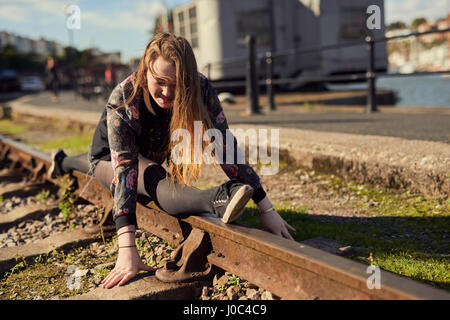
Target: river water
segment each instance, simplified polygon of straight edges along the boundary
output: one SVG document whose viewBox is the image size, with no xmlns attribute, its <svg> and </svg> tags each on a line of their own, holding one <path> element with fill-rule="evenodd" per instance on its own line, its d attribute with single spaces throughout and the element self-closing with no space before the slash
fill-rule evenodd
<svg viewBox="0 0 450 320">
<path fill-rule="evenodd" d="M 398 99 L 397 106 L 439 106 L 450 107 L 450 77 L 445 77 L 441 75 L 428 75 L 426 76 L 390 77 L 385 77 L 377 78 L 376 85 L 378 89 L 385 89 L 394 91 Z M 358 83 L 356 84 L 338 84 L 328 85 L 330 90 L 341 90 L 362 89 L 366 89 L 367 87 L 365 83 Z"/>
</svg>

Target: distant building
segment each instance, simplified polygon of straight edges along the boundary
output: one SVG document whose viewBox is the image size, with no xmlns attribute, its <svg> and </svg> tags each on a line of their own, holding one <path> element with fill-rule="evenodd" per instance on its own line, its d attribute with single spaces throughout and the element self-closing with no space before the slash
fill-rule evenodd
<svg viewBox="0 0 450 320">
<path fill-rule="evenodd" d="M 134 58 L 130 59 L 130 60 L 128 64 L 132 70 L 137 70 L 138 68 L 141 57 L 136 57 L 138 58 Z"/>
<path fill-rule="evenodd" d="M 436 33 L 432 33 L 430 34 L 426 34 L 419 37 L 420 40 L 425 43 L 431 43 L 436 40 L 440 38 L 440 35 Z M 434 24 L 427 22 L 420 24 L 417 28 L 417 32 L 421 33 L 435 30 L 436 29 Z"/>
<path fill-rule="evenodd" d="M 99 64 L 121 64 L 121 54 L 120 52 L 108 53 L 103 52 L 100 50 L 96 48 L 91 48 L 93 49 L 89 49 L 89 50 L 94 58 L 94 63 Z"/>
<path fill-rule="evenodd" d="M 36 40 L 25 37 L 7 32 L 3 31 L 0 31 L 0 50 L 9 45 L 13 47 L 18 53 L 27 54 L 32 53 L 43 56 L 49 55 L 53 55 L 60 56 L 64 54 L 64 46 L 54 41 L 50 41 L 43 38 Z"/>
<path fill-rule="evenodd" d="M 16 49 L 19 53 L 26 54 L 31 52 L 31 48 L 30 39 L 25 38 L 20 36 L 17 36 L 16 39 Z"/>
<path fill-rule="evenodd" d="M 47 55 L 47 47 L 46 40 L 41 37 L 41 38 L 32 42 L 32 52 L 38 55 L 45 56 L 43 55 Z"/>
<path fill-rule="evenodd" d="M 61 56 L 64 55 L 64 46 L 56 42 L 52 41 L 50 42 L 51 50 L 52 54 L 57 56 Z"/>
<path fill-rule="evenodd" d="M 368 63 L 367 50 L 363 40 L 366 33 L 367 8 L 371 5 L 378 5 L 381 10 L 381 30 L 372 30 L 373 35 L 382 37 L 385 31 L 384 20 L 384 0 L 378 0 L 226 0 L 195 0 L 187 4 L 174 8 L 172 14 L 174 33 L 183 36 L 190 42 L 197 59 L 199 70 L 207 75 L 213 80 L 242 79 L 245 75 L 245 65 L 226 65 L 219 62 L 229 59 L 246 56 L 245 35 L 252 34 L 256 35 L 257 51 L 262 54 L 268 51 L 278 52 L 293 49 L 304 49 L 336 44 L 360 39 L 363 45 L 300 55 L 283 57 L 275 60 L 275 72 L 278 77 L 292 77 L 310 74 L 319 75 L 365 72 Z M 383 42 L 375 44 L 376 69 L 385 70 L 387 66 L 386 48 Z"/>
<path fill-rule="evenodd" d="M 446 18 L 438 20 L 436 24 L 438 30 L 442 30 L 450 28 L 450 14 L 448 14 Z M 450 46 L 450 32 L 445 32 L 447 33 L 442 33 L 438 35 L 439 40 L 440 39 L 445 39 L 447 42 L 448 40 L 448 46 Z"/>
<path fill-rule="evenodd" d="M 0 49 L 2 49 L 6 47 L 7 46 L 11 46 L 15 48 L 16 44 L 16 40 L 14 35 L 8 32 L 2 31 L 0 33 Z"/>
<path fill-rule="evenodd" d="M 414 36 L 396 39 L 389 42 L 387 47 L 388 53 L 389 69 L 396 70 L 402 73 L 410 73 L 416 71 L 441 71 L 450 69 L 450 59 L 449 55 L 450 49 L 450 32 L 445 33 L 432 33 L 416 37 Z M 408 29 L 397 29 L 386 32 L 386 37 L 391 37 L 401 35 L 406 35 L 415 32 L 424 32 L 437 30 L 448 29 L 450 24 L 450 14 L 446 18 L 440 19 L 435 22 L 424 22 L 412 31 Z"/>
</svg>

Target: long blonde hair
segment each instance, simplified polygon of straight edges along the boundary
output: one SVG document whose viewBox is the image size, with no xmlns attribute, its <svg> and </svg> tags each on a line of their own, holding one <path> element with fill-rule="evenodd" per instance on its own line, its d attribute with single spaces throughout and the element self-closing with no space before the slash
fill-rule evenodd
<svg viewBox="0 0 450 320">
<path fill-rule="evenodd" d="M 152 67 L 155 60 L 160 57 L 174 64 L 176 68 L 176 90 L 169 130 L 170 138 L 175 130 L 180 129 L 185 129 L 190 133 L 191 139 L 191 151 L 189 163 L 174 164 L 172 161 L 168 160 L 168 175 L 172 181 L 185 185 L 189 185 L 198 178 L 203 163 L 194 163 L 194 121 L 202 121 L 203 125 L 201 135 L 203 137 L 205 131 L 213 126 L 201 97 L 200 78 L 198 73 L 196 60 L 192 49 L 187 40 L 182 37 L 178 37 L 170 33 L 158 33 L 148 44 L 140 61 L 133 90 L 130 96 L 126 99 L 125 104 L 129 104 L 136 95 L 139 89 L 147 90 L 147 71 L 154 75 L 154 71 Z M 167 155 L 173 149 L 177 142 L 170 139 L 169 147 L 167 151 Z M 202 140 L 202 151 L 208 142 Z"/>
</svg>

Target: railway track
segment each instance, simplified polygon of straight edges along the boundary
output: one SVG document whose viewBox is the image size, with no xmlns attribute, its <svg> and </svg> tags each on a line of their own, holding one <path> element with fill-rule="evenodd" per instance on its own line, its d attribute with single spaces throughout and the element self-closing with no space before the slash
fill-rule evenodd
<svg viewBox="0 0 450 320">
<path fill-rule="evenodd" d="M 170 258 L 154 275 L 124 286 L 133 289 L 134 294 L 117 295 L 117 291 L 100 289 L 81 297 L 86 299 L 115 298 L 131 299 L 149 296 L 155 291 L 162 292 L 158 297 L 169 299 L 185 299 L 198 296 L 202 286 L 221 268 L 285 299 L 450 299 L 450 295 L 445 291 L 381 270 L 320 250 L 305 244 L 284 239 L 264 231 L 239 225 L 226 225 L 212 215 L 192 216 L 185 219 L 177 219 L 161 211 L 145 198 L 138 198 L 137 213 L 138 227 L 176 246 Z M 0 181 L 10 181 L 1 189 L 3 197 L 25 197 L 45 188 L 56 193 L 58 181 L 50 181 L 46 175 L 50 162 L 49 156 L 5 137 L 0 137 L 0 160 L 3 168 L 7 168 L 0 177 Z M 30 262 L 35 258 L 54 249 L 66 249 L 90 244 L 108 233 L 86 233 L 83 228 L 67 229 L 62 233 L 55 234 L 33 243 L 22 242 L 18 245 L 0 249 L 0 273 L 6 272 L 18 262 L 18 257 Z M 93 179 L 79 172 L 73 172 L 74 192 L 79 198 L 100 208 L 106 213 L 112 209 L 113 201 L 109 191 Z M 47 216 L 56 209 L 54 204 L 46 207 L 38 204 L 31 204 L 24 209 L 14 210 L 0 216 L 0 228 L 3 232 L 6 228 L 24 223 L 27 219 Z M 26 174 L 27 183 L 11 182 L 17 174 Z M 380 287 L 369 285 L 378 281 Z M 87 222 L 80 221 L 79 226 L 83 227 Z M 185 290 L 180 294 L 176 288 Z"/>
</svg>

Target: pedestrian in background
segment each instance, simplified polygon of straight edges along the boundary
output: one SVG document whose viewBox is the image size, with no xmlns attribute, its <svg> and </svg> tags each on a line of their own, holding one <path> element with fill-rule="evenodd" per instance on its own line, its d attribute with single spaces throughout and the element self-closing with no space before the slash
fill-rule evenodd
<svg viewBox="0 0 450 320">
<path fill-rule="evenodd" d="M 58 95 L 59 96 L 60 79 L 59 76 L 58 63 L 56 59 L 52 57 L 50 57 L 47 62 L 46 73 L 47 71 L 47 81 L 48 87 L 52 92 L 52 99 L 55 103 L 59 101 Z"/>
</svg>

